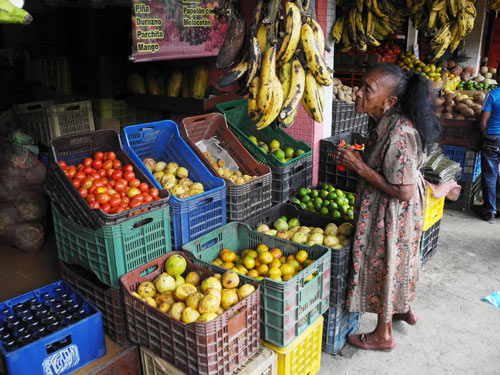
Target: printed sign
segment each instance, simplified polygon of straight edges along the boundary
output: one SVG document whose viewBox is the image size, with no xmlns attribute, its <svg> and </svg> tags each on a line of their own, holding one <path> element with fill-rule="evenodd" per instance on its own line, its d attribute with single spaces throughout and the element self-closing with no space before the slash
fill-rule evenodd
<svg viewBox="0 0 500 375">
<path fill-rule="evenodd" d="M 224 41 L 229 23 L 228 17 L 221 17 L 215 14 L 215 8 L 223 1 L 207 0 L 132 0 L 132 36 L 133 48 L 132 59 L 137 62 L 143 61 L 166 60 L 215 56 L 218 52 Z"/>
<path fill-rule="evenodd" d="M 75 345 L 70 345 L 51 355 L 43 361 L 42 366 L 44 371 L 44 375 L 57 375 L 61 374 L 65 371 L 74 367 L 80 362 L 78 347 Z"/>
</svg>

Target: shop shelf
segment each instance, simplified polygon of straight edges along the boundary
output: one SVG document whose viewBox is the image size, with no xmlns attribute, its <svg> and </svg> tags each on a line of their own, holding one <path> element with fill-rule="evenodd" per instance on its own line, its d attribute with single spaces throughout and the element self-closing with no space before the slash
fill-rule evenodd
<svg viewBox="0 0 500 375">
<path fill-rule="evenodd" d="M 61 278 L 74 288 L 76 291 L 90 302 L 101 312 L 104 330 L 111 339 L 121 345 L 127 346 L 129 342 L 126 329 L 126 323 L 123 297 L 120 288 L 114 288 L 106 285 L 99 281 L 96 275 L 86 269 L 76 265 L 70 265 L 59 260 L 59 269 L 61 274 Z"/>
<path fill-rule="evenodd" d="M 120 224 L 103 226 L 97 230 L 93 230 L 80 225 L 69 218 L 63 216 L 53 204 L 52 207 L 54 228 L 59 259 L 70 264 L 78 264 L 87 269 L 92 271 L 102 283 L 115 288 L 120 288 L 119 277 L 147 262 L 171 251 L 171 245 L 169 221 L 169 211 L 168 207 L 136 216 Z"/>
<path fill-rule="evenodd" d="M 453 146 L 447 145 L 440 145 L 442 153 L 450 159 L 460 164 L 462 168 L 462 174 L 458 181 L 471 182 L 476 180 L 481 173 L 481 155 L 480 151 L 476 151 L 470 150 L 464 147 Z"/>
<path fill-rule="evenodd" d="M 253 293 L 234 305 L 217 318 L 208 322 L 196 322 L 185 324 L 167 315 L 161 311 L 136 298 L 132 294 L 141 282 L 151 281 L 163 271 L 165 262 L 172 255 L 186 255 L 181 252 L 173 252 L 147 263 L 121 277 L 121 282 L 124 295 L 129 337 L 131 341 L 150 350 L 155 354 L 181 370 L 191 375 L 229 374 L 242 367 L 259 349 L 259 285 L 255 282 L 242 280 L 242 284 L 251 283 L 257 289 Z M 203 267 L 197 266 L 187 259 L 187 265 L 186 272 L 197 271 L 203 279 L 215 274 Z"/>
<path fill-rule="evenodd" d="M 171 212 L 172 229 L 174 248 L 178 250 L 184 244 L 227 223 L 226 210 L 226 182 L 221 178 L 213 176 L 193 151 L 181 137 L 176 123 L 169 120 L 150 123 L 130 126 L 124 128 L 122 137 L 125 150 L 144 173 L 152 180 L 156 187 L 163 189 L 141 160 L 150 157 L 158 161 L 175 162 L 187 169 L 189 173 L 189 177 L 192 181 L 202 183 L 205 189 L 204 193 L 185 199 L 180 199 L 172 195 L 169 201 Z"/>
<path fill-rule="evenodd" d="M 265 341 L 281 347 L 288 346 L 320 316 L 328 309 L 330 289 L 330 277 L 331 249 L 319 245 L 311 246 L 301 245 L 290 241 L 267 235 L 251 230 L 249 226 L 242 223 L 234 222 L 226 225 L 182 246 L 182 248 L 194 262 L 217 272 L 224 272 L 225 269 L 211 263 L 219 254 L 222 249 L 227 248 L 238 254 L 247 249 L 256 249 L 259 244 L 265 244 L 271 248 L 280 248 L 284 256 L 295 254 L 300 250 L 305 250 L 314 262 L 286 282 L 275 281 L 267 277 L 257 282 L 261 285 L 261 338 Z M 240 274 L 240 279 L 248 282 L 256 280 Z M 305 281 L 311 274 L 315 275 L 309 282 Z"/>
<path fill-rule="evenodd" d="M 350 144 L 356 143 L 361 144 L 366 142 L 367 137 L 359 133 L 345 132 L 347 133 L 341 133 L 331 137 L 320 140 L 319 178 L 319 184 L 327 183 L 332 185 L 339 189 L 354 192 L 356 191 L 358 174 L 350 169 L 343 171 L 337 170 L 337 164 L 333 161 L 333 156 L 337 148 L 337 144 L 343 139 Z"/>
<path fill-rule="evenodd" d="M 114 225 L 122 223 L 130 219 L 131 215 L 139 211 L 151 211 L 167 207 L 170 194 L 166 191 L 160 191 L 161 199 L 115 214 L 107 214 L 103 211 L 91 209 L 88 203 L 78 192 L 58 164 L 59 161 L 64 161 L 69 165 L 77 165 L 83 162 L 85 158 L 93 156 L 98 151 L 106 152 L 111 151 L 115 152 L 118 160 L 124 165 L 131 164 L 134 168 L 134 173 L 140 181 L 148 183 L 149 188 L 153 188 L 153 183 L 124 151 L 121 147 L 119 134 L 112 130 L 100 130 L 91 132 L 58 138 L 51 141 L 51 149 L 49 153 L 49 162 L 45 184 L 45 190 L 60 212 L 66 217 L 87 228 L 98 229 L 106 225 Z M 138 219 L 143 216 L 144 212 L 133 216 Z"/>
<path fill-rule="evenodd" d="M 348 336 L 355 333 L 359 329 L 360 315 L 358 312 L 350 313 L 344 304 L 336 307 L 330 307 L 329 311 L 323 316 L 325 320 L 322 338 L 323 342 L 323 351 L 332 355 L 336 354 L 343 348 L 347 341 Z"/>
<path fill-rule="evenodd" d="M 446 119 L 442 118 L 440 119 L 441 129 L 440 143 L 443 144 L 464 147 L 473 150 L 480 150 L 481 144 L 481 135 L 477 121 Z"/>
<path fill-rule="evenodd" d="M 238 166 L 240 172 L 245 175 L 258 177 L 242 184 L 238 184 L 229 179 L 225 178 L 227 190 L 226 200 L 227 208 L 227 219 L 231 221 L 242 221 L 259 213 L 271 206 L 271 171 L 269 167 L 258 163 L 252 156 L 241 144 L 236 137 L 229 129 L 223 115 L 217 113 L 185 118 L 179 128 L 181 135 L 194 152 L 214 176 L 218 176 L 217 171 L 197 145 L 198 142 L 214 138 L 219 142 L 219 146 L 226 151 Z"/>
<path fill-rule="evenodd" d="M 423 231 L 427 230 L 442 218 L 443 214 L 444 207 L 445 197 L 439 198 L 434 198 L 432 194 L 432 188 L 428 186 L 426 188 L 425 203 L 425 207 L 423 227 Z"/>
<path fill-rule="evenodd" d="M 422 232 L 420 247 L 421 264 L 424 264 L 430 257 L 432 252 L 432 256 L 437 248 L 439 234 L 440 224 L 440 220 L 433 225 L 428 229 Z"/>
<path fill-rule="evenodd" d="M 8 310 L 10 314 L 16 314 L 15 305 L 28 303 L 32 306 L 28 301 L 35 299 L 37 304 L 45 302 L 44 294 L 48 293 L 50 297 L 57 298 L 64 294 L 69 296 L 85 310 L 85 316 L 79 320 L 63 327 L 26 345 L 11 351 L 7 351 L 3 342 L 0 346 L 0 355 L 2 360 L 0 366 L 0 372 L 4 374 L 51 374 L 66 375 L 105 355 L 106 351 L 101 313 L 69 285 L 62 280 L 0 303 L 0 311 Z M 1 322 L 2 326 L 6 317 L 2 316 Z"/>
<path fill-rule="evenodd" d="M 354 104 L 350 104 L 340 101 L 334 100 L 332 110 L 332 130 L 331 135 L 348 132 L 365 133 L 368 131 L 368 125 L 369 119 L 366 114 L 357 113 L 354 108 Z"/>
<path fill-rule="evenodd" d="M 453 209 L 462 211 L 466 211 L 472 208 L 474 204 L 475 198 L 481 189 L 481 175 L 479 175 L 474 182 L 470 182 L 458 181 L 458 183 L 461 187 L 460 197 L 455 201 L 445 199 L 445 208 Z"/>
<path fill-rule="evenodd" d="M 322 333 L 324 324 L 323 317 L 320 316 L 294 341 L 286 347 L 282 348 L 262 341 L 263 345 L 273 350 L 277 356 L 277 369 L 278 375 L 313 375 L 319 372 L 321 361 Z"/>
<path fill-rule="evenodd" d="M 232 373 L 234 375 L 277 375 L 277 358 L 275 353 L 270 349 L 260 346 L 255 354 L 240 368 Z M 145 348 L 141 347 L 140 350 L 141 359 L 144 375 L 186 375 L 186 373 L 178 369 L 149 350 Z"/>
</svg>

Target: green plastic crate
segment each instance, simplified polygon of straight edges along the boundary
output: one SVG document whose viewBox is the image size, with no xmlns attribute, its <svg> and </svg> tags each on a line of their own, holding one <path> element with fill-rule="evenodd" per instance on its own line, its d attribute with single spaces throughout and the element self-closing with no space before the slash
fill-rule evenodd
<svg viewBox="0 0 500 375">
<path fill-rule="evenodd" d="M 59 213 L 56 207 L 52 204 L 54 228 L 59 259 L 68 264 L 77 264 L 93 272 L 101 282 L 109 286 L 119 288 L 120 284 L 119 278 L 124 274 L 138 267 L 171 251 L 171 241 L 169 211 L 169 206 L 143 214 L 125 221 L 120 224 L 103 226 L 96 231 L 82 226 Z"/>
<path fill-rule="evenodd" d="M 318 318 L 328 309 L 329 304 L 330 284 L 331 250 L 326 247 L 318 245 L 312 246 L 301 245 L 290 241 L 267 235 L 251 230 L 249 226 L 242 223 L 234 222 L 226 225 L 182 246 L 182 248 L 194 262 L 215 272 L 223 273 L 228 270 L 210 263 L 217 258 L 221 249 L 228 248 L 238 254 L 247 249 L 255 249 L 258 245 L 263 243 L 272 248 L 280 248 L 284 255 L 296 254 L 300 250 L 305 250 L 315 262 L 301 271 L 291 279 L 285 282 L 281 282 L 266 278 L 257 282 L 261 285 L 261 339 L 279 347 L 284 347 L 289 345 Z M 255 281 L 256 279 L 239 274 L 245 282 Z M 315 277 L 306 283 L 305 279 L 315 272 Z"/>
<path fill-rule="evenodd" d="M 293 138 L 279 127 L 269 126 L 261 130 L 257 130 L 256 126 L 248 117 L 248 99 L 242 99 L 235 101 L 217 104 L 216 108 L 225 115 L 227 123 L 229 124 L 231 130 L 245 147 L 259 163 L 274 167 L 284 167 L 296 162 L 312 154 L 312 148 L 304 142 L 298 141 Z M 280 143 L 280 147 L 283 151 L 287 147 L 291 147 L 294 149 L 302 149 L 305 153 L 284 163 L 273 155 L 268 155 L 247 137 L 254 135 L 259 140 L 268 144 L 273 140 L 278 140 Z"/>
</svg>

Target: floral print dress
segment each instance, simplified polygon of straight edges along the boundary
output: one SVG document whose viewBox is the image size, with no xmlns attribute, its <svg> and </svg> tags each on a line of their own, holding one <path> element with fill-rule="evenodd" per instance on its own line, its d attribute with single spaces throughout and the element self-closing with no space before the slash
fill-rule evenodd
<svg viewBox="0 0 500 375">
<path fill-rule="evenodd" d="M 418 278 L 420 254 L 420 240 L 423 223 L 425 187 L 423 178 L 419 170 L 423 165 L 425 157 L 419 135 L 412 123 L 394 109 L 390 109 L 370 133 L 363 156 L 365 163 L 377 172 L 383 175 L 390 184 L 400 185 L 415 184 L 415 195 L 410 201 L 402 201 L 392 197 L 381 191 L 360 177 L 356 194 L 356 227 L 353 244 L 353 266 L 348 286 L 347 305 L 351 311 L 369 312 L 384 315 L 385 321 L 390 321 L 392 314 L 408 312 L 409 302 L 413 299 Z"/>
</svg>

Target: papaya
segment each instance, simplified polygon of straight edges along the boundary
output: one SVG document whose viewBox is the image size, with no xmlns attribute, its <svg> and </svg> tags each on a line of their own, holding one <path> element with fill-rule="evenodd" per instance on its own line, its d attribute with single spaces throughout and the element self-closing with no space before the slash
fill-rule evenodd
<svg viewBox="0 0 500 375">
<path fill-rule="evenodd" d="M 183 74 L 180 69 L 176 69 L 171 72 L 170 73 L 167 80 L 166 93 L 167 96 L 175 97 L 179 97 L 181 93 L 182 88 Z"/>
<path fill-rule="evenodd" d="M 190 81 L 192 78 L 190 74 L 190 69 L 186 67 L 183 71 L 183 75 L 182 88 L 181 97 L 186 98 L 190 98 L 192 97 Z"/>
<path fill-rule="evenodd" d="M 198 64 L 193 68 L 192 91 L 192 97 L 196 99 L 204 99 L 206 90 L 208 84 L 209 74 L 208 66 L 205 64 Z"/>
<path fill-rule="evenodd" d="M 140 94 L 145 94 L 146 92 L 144 79 L 142 75 L 135 73 L 132 74 L 127 77 L 127 87 L 130 92 Z"/>
<path fill-rule="evenodd" d="M 147 88 L 148 94 L 153 95 L 160 95 L 160 90 L 158 81 L 156 78 L 152 77 L 153 78 L 149 78 L 147 82 Z"/>
</svg>

